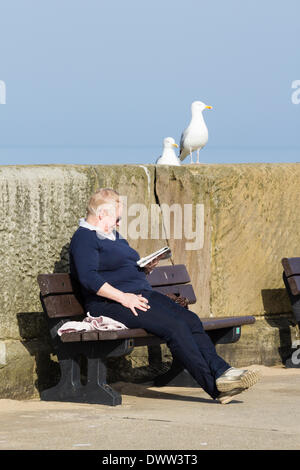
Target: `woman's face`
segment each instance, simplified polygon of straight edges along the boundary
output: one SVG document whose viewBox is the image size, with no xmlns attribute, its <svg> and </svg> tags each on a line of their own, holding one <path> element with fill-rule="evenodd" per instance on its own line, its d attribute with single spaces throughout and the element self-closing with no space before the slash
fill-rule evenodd
<svg viewBox="0 0 300 470">
<path fill-rule="evenodd" d="M 103 215 L 100 219 L 101 223 L 101 225 L 103 225 L 105 231 L 109 233 L 117 226 L 119 226 L 120 221 L 122 212 L 122 204 L 120 203 L 108 203 L 105 208 Z"/>
</svg>

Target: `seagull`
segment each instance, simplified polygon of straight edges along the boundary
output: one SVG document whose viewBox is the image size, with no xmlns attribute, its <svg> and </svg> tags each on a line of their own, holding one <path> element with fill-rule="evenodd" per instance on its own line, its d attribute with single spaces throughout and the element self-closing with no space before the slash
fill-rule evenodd
<svg viewBox="0 0 300 470">
<path fill-rule="evenodd" d="M 202 113 L 206 109 L 212 109 L 212 106 L 209 106 L 204 103 L 200 101 L 194 101 L 191 106 L 192 118 L 188 127 L 184 131 L 181 136 L 180 145 L 180 151 L 179 158 L 182 162 L 190 153 L 191 162 L 189 163 L 193 163 L 192 156 L 193 151 L 197 151 L 197 163 L 199 163 L 199 152 L 206 144 L 208 140 L 208 132 Z"/>
<path fill-rule="evenodd" d="M 181 165 L 179 158 L 175 155 L 174 147 L 178 148 L 178 146 L 175 141 L 172 137 L 166 137 L 163 142 L 163 152 L 161 156 L 156 160 L 156 164 L 176 165 L 179 166 Z"/>
</svg>

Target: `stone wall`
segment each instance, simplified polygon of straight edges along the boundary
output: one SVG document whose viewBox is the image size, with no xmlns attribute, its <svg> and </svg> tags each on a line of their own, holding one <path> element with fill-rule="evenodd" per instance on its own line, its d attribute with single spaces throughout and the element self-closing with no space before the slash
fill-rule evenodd
<svg viewBox="0 0 300 470">
<path fill-rule="evenodd" d="M 158 239 L 134 238 L 126 237 L 131 245 L 143 256 L 167 244 L 172 248 L 173 258 L 164 263 L 183 263 L 187 265 L 197 296 L 197 303 L 190 307 L 200 316 L 256 315 L 257 321 L 255 325 L 243 328 L 241 341 L 233 345 L 218 346 L 219 352 L 234 365 L 245 365 L 251 363 L 278 364 L 289 354 L 291 343 L 299 333 L 294 326 L 282 280 L 281 257 L 299 256 L 300 215 L 298 210 L 300 174 L 300 164 L 270 164 L 188 165 L 178 167 L 147 165 L 60 165 L 0 166 L 1 227 L 0 232 L 1 282 L 0 316 L 0 397 L 21 397 L 37 395 L 39 389 L 51 385 L 57 376 L 58 366 L 53 357 L 39 299 L 39 291 L 36 279 L 39 273 L 68 271 L 68 243 L 78 224 L 78 218 L 85 216 L 86 201 L 97 187 L 113 187 L 127 198 L 127 206 L 131 208 L 134 203 L 143 203 L 146 208 L 176 205 L 183 208 L 185 204 L 204 204 L 204 245 L 196 250 L 186 250 L 187 238 L 177 239 L 167 229 L 165 215 L 157 213 L 160 234 Z M 137 348 L 131 355 L 111 362 L 110 372 L 111 380 L 140 378 L 161 366 L 159 354 L 153 349 Z M 141 224 L 153 225 L 154 220 L 149 209 Z M 169 349 L 162 347 L 164 361 L 170 361 Z M 193 213 L 193 219 L 185 222 L 193 228 L 198 221 Z M 128 216 L 128 223 L 135 218 L 132 214 Z"/>
</svg>

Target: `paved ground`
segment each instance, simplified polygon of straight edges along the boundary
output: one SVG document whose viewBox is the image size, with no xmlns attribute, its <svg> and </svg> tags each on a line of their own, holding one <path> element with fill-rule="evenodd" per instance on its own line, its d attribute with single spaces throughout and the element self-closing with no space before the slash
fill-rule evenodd
<svg viewBox="0 0 300 470">
<path fill-rule="evenodd" d="M 110 407 L 99 405 L 31 401 L 0 400 L 0 450 L 28 449 L 32 450 L 61 449 L 104 450 L 133 449 L 162 450 L 199 449 L 300 449 L 300 369 L 286 369 L 282 367 L 271 367 L 257 366 L 262 371 L 262 378 L 256 386 L 240 395 L 232 404 L 222 405 L 212 401 L 201 389 L 170 387 L 158 388 L 122 383 L 115 384 L 115 388 L 123 391 L 123 404 L 116 407 Z"/>
</svg>

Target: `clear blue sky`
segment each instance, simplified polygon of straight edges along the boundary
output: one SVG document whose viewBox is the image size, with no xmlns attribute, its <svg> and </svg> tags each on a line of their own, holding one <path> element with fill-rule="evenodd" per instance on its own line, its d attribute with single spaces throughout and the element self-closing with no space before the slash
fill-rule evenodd
<svg viewBox="0 0 300 470">
<path fill-rule="evenodd" d="M 7 90 L 6 104 L 0 104 L 0 164 L 63 163 L 94 163 L 95 151 L 97 163 L 153 163 L 160 151 L 163 138 L 170 135 L 179 143 L 181 132 L 189 122 L 191 101 L 198 99 L 213 106 L 214 110 L 204 112 L 209 131 L 209 142 L 202 152 L 202 161 L 216 161 L 217 149 L 251 149 L 248 161 L 256 161 L 256 148 L 274 149 L 271 159 L 283 161 L 281 149 L 290 148 L 294 153 L 284 153 L 286 161 L 300 161 L 300 106 L 292 103 L 292 82 L 300 78 L 300 0 L 208 0 L 153 0 L 149 1 L 127 0 L 107 1 L 93 0 L 0 0 L 0 80 L 5 81 Z M 74 157 L 60 151 L 64 147 L 71 147 Z M 50 145 L 52 153 L 44 151 Z M 76 148 L 81 149 L 80 158 Z"/>
</svg>

